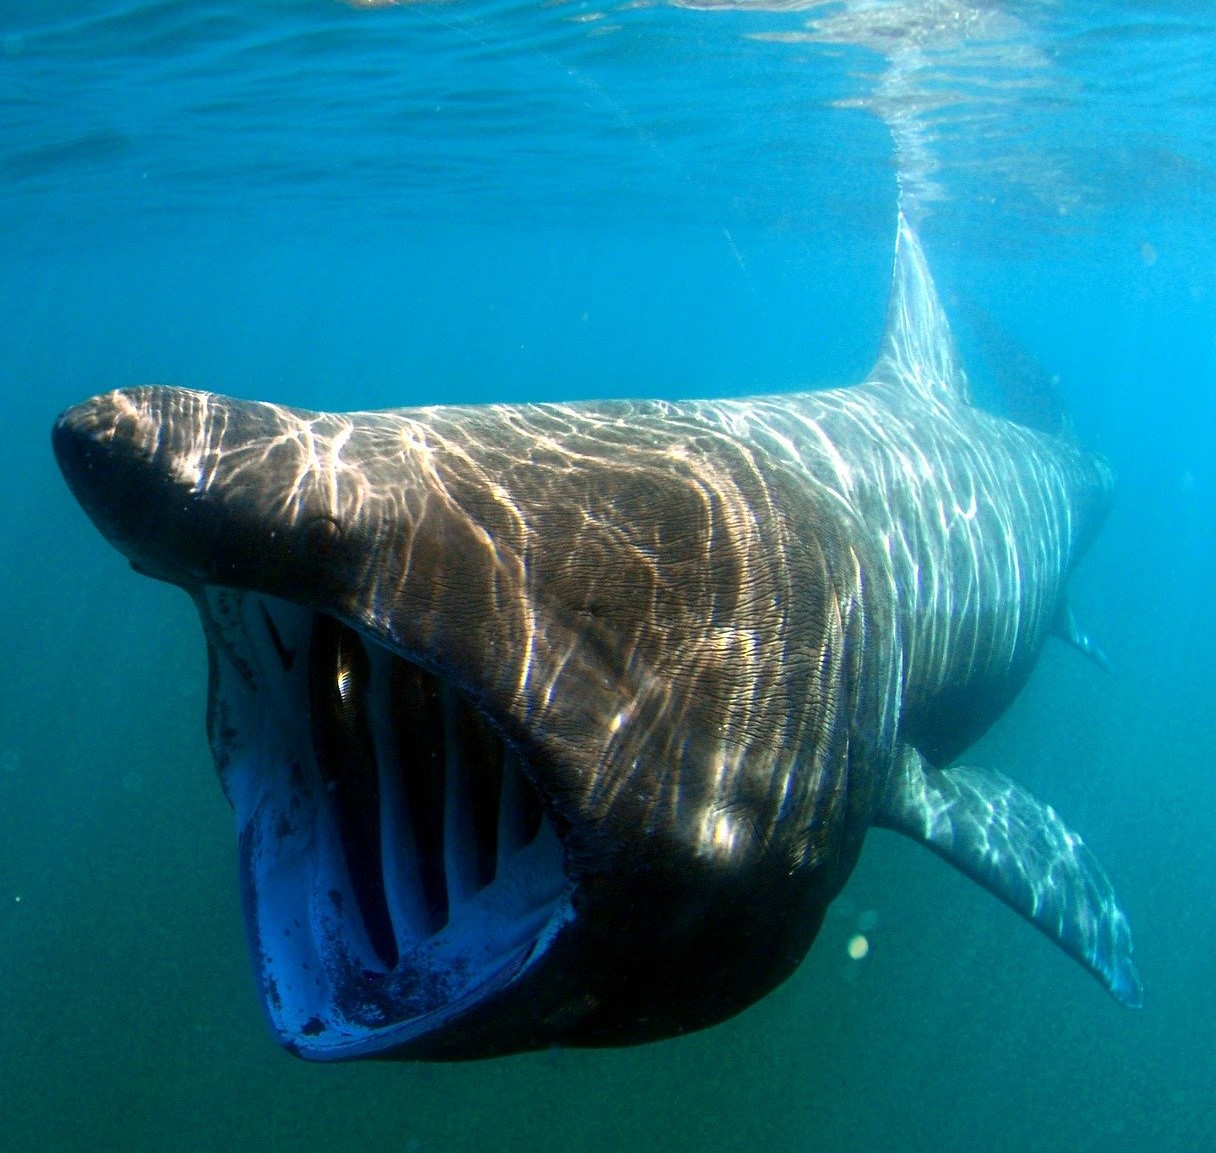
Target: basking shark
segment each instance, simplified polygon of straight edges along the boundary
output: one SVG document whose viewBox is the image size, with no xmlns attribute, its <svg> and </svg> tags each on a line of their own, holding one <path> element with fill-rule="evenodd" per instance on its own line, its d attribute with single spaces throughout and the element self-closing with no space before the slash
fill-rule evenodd
<svg viewBox="0 0 1216 1153">
<path fill-rule="evenodd" d="M 876 824 L 918 839 L 1029 919 L 1129 1006 L 1143 999 L 1127 921 L 1101 865 L 1053 810 L 998 773 L 953 762 L 1015 698 L 1052 632 L 1100 658 L 1068 608 L 1065 582 L 1104 519 L 1114 483 L 1108 466 L 1070 440 L 1011 423 L 975 408 L 917 238 L 900 220 L 886 340 L 870 377 L 851 388 L 700 402 L 635 401 L 440 407 L 334 415 L 168 387 L 124 388 L 68 409 L 53 428 L 57 461 L 82 507 L 137 571 L 182 586 L 198 605 L 210 657 L 208 732 L 219 777 L 236 814 L 241 892 L 252 959 L 271 1026 L 284 1046 L 306 1058 L 476 1058 L 560 1044 L 614 1046 L 668 1037 L 725 1020 L 769 991 L 797 967 Z"/>
</svg>

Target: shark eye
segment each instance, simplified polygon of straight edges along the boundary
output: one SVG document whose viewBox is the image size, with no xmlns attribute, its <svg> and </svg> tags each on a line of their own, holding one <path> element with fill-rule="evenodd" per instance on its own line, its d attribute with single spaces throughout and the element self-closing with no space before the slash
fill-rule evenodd
<svg viewBox="0 0 1216 1153">
<path fill-rule="evenodd" d="M 337 518 L 329 514 L 323 514 L 312 517 L 304 524 L 302 535 L 302 548 L 305 555 L 314 559 L 332 557 L 339 553 L 345 534 L 343 527 Z"/>
<path fill-rule="evenodd" d="M 322 545 L 328 542 L 338 540 L 342 535 L 342 528 L 337 518 L 328 514 L 321 514 L 311 518 L 305 526 L 304 532 L 309 543 L 315 545 Z"/>
</svg>

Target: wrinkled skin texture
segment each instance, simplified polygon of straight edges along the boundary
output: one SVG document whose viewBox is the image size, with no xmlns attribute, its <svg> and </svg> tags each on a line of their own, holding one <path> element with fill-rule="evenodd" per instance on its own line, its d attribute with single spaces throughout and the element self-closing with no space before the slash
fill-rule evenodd
<svg viewBox="0 0 1216 1153">
<path fill-rule="evenodd" d="M 1131 1004 L 1140 996 L 1126 923 L 1101 868 L 1049 810 L 999 776 L 945 768 L 997 718 L 1020 689 L 1065 605 L 1065 581 L 1105 516 L 1113 480 L 1105 464 L 1068 442 L 973 409 L 920 249 L 902 229 L 886 348 L 869 380 L 851 389 L 711 402 L 638 402 L 435 408 L 352 414 L 315 413 L 176 389 L 129 389 L 87 402 L 61 417 L 55 447 L 70 485 L 97 525 L 139 570 L 185 587 L 197 600 L 212 649 L 211 743 L 241 829 L 247 923 L 272 1022 L 286 1044 L 308 1056 L 478 1057 L 554 1043 L 619 1044 L 678 1034 L 734 1014 L 793 971 L 854 865 L 868 827 L 883 823 L 923 840 L 1030 918 Z M 281 628 L 261 636 L 282 601 L 298 607 L 303 638 L 315 613 L 341 622 L 377 660 L 406 662 L 486 724 L 537 795 L 560 843 L 562 891 L 541 934 L 482 980 L 455 964 L 447 992 L 401 993 L 428 943 L 397 930 L 401 956 L 374 971 L 349 961 L 359 934 L 323 956 L 333 997 L 293 1017 L 270 935 L 282 928 L 258 877 L 284 868 L 281 810 L 313 792 L 258 784 L 268 762 L 288 771 L 293 737 L 253 737 L 268 682 L 291 671 Z M 386 727 L 371 689 L 360 705 L 374 734 Z M 345 913 L 321 913 L 307 904 L 318 941 Z"/>
</svg>

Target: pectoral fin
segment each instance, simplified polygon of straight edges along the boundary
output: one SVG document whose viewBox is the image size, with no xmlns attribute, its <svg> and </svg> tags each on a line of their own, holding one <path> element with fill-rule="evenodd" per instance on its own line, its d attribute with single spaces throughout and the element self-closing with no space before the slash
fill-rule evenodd
<svg viewBox="0 0 1216 1153">
<path fill-rule="evenodd" d="M 1087 630 L 1081 626 L 1072 609 L 1068 599 L 1065 595 L 1060 601 L 1052 627 L 1052 633 L 1090 659 L 1104 671 L 1111 674 L 1114 670 L 1113 665 L 1109 658 Z"/>
<path fill-rule="evenodd" d="M 905 748 L 895 780 L 876 822 L 920 841 L 1015 909 L 1094 974 L 1121 1004 L 1138 1008 L 1143 1002 L 1143 987 L 1133 959 L 1130 927 L 1107 876 L 1091 852 L 1050 808 L 997 772 L 973 767 L 932 768 L 913 748 Z"/>
</svg>

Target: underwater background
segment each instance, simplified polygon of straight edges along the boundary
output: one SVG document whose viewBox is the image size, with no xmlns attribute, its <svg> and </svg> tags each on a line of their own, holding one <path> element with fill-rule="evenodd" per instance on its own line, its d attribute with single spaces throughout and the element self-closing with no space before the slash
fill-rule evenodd
<svg viewBox="0 0 1216 1153">
<path fill-rule="evenodd" d="M 0 1150 L 171 1149 L 586 1153 L 614 1150 L 1200 1150 L 1216 1134 L 1216 757 L 1216 9 L 1175 0 L 611 3 L 344 5 L 332 0 L 190 3 L 177 0 L 6 0 L 0 11 L 0 633 L 7 672 L 0 700 Z M 751 1011 L 708 1032 L 635 1050 L 554 1052 L 466 1065 L 307 1065 L 278 1050 L 266 1029 L 249 969 L 235 884 L 235 839 L 204 740 L 205 652 L 194 611 L 180 591 L 135 576 L 87 522 L 57 475 L 48 435 L 58 410 L 93 393 L 131 383 L 172 383 L 306 406 L 338 408 L 613 396 L 739 395 L 861 380 L 877 355 L 899 204 L 918 227 L 977 394 L 995 407 L 1057 387 L 1080 440 L 1112 460 L 1121 481 L 1111 520 L 1072 583 L 1075 609 L 1115 662 L 1113 676 L 1053 643 L 1016 706 L 966 759 L 1002 770 L 1057 808 L 1104 862 L 1129 911 L 1148 997 L 1143 1011 L 1125 1011 L 1031 927 L 914 843 L 881 831 L 870 834 L 861 863 L 797 975 Z M 846 944 L 862 931 L 871 948 L 853 961 Z"/>
</svg>

